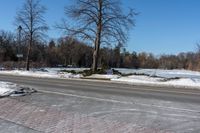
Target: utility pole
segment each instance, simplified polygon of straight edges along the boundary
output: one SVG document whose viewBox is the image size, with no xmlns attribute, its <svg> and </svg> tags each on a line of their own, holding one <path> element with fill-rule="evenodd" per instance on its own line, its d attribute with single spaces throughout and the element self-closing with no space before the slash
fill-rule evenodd
<svg viewBox="0 0 200 133">
<path fill-rule="evenodd" d="M 18 47 L 17 51 L 18 65 L 18 69 L 20 69 L 20 58 L 23 58 L 23 54 L 20 52 L 21 42 L 21 34 L 22 28 L 21 24 L 18 28 Z"/>
</svg>

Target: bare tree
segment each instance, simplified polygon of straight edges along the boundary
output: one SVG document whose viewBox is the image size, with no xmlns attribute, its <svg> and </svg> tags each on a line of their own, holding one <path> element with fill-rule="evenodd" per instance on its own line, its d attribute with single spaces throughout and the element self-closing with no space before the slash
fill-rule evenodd
<svg viewBox="0 0 200 133">
<path fill-rule="evenodd" d="M 41 5 L 39 0 L 26 0 L 22 8 L 17 13 L 16 22 L 17 24 L 22 26 L 24 32 L 27 40 L 28 40 L 29 44 L 27 53 L 26 66 L 26 70 L 29 71 L 30 60 L 30 56 L 32 45 L 33 45 L 35 40 L 40 39 L 44 34 L 44 30 L 45 32 L 48 28 L 45 22 L 43 15 L 45 13 L 46 9 L 45 7 Z"/>
<path fill-rule="evenodd" d="M 76 0 L 76 4 L 73 5 L 65 8 L 65 12 L 68 17 L 73 20 L 73 25 L 69 26 L 65 20 L 63 20 L 63 24 L 59 26 L 58 27 L 66 30 L 69 36 L 74 36 L 81 39 L 88 41 L 90 41 L 90 43 L 94 44 L 93 61 L 93 65 L 92 67 L 93 71 L 97 71 L 99 52 L 100 47 L 105 44 L 108 45 L 120 43 L 123 44 L 127 41 L 127 32 L 130 28 L 130 27 L 134 26 L 134 22 L 133 18 L 136 14 L 132 9 L 128 14 L 124 14 L 120 5 L 121 5 L 120 1 L 118 0 Z"/>
</svg>

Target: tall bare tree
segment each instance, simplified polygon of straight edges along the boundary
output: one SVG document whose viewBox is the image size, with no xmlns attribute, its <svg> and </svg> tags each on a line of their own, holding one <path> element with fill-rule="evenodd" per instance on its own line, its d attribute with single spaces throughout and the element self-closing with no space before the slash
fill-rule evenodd
<svg viewBox="0 0 200 133">
<path fill-rule="evenodd" d="M 92 67 L 93 71 L 96 71 L 98 66 L 99 50 L 101 46 L 105 44 L 108 45 L 120 43 L 123 44 L 127 41 L 127 34 L 130 27 L 134 26 L 134 22 L 133 17 L 137 14 L 132 10 L 130 10 L 130 12 L 125 14 L 122 9 L 121 5 L 120 0 L 76 0 L 76 3 L 73 5 L 65 8 L 65 12 L 68 17 L 73 20 L 73 25 L 70 26 L 67 21 L 63 20 L 63 24 L 59 26 L 58 27 L 66 30 L 69 36 L 74 36 L 81 39 L 88 41 L 90 41 L 90 43 L 94 44 L 93 61 L 93 65 Z"/>
<path fill-rule="evenodd" d="M 28 47 L 26 63 L 26 70 L 29 71 L 30 61 L 30 57 L 31 49 L 33 45 L 35 40 L 41 39 L 41 38 L 44 34 L 44 30 L 45 32 L 48 28 L 45 22 L 43 15 L 45 13 L 46 9 L 45 7 L 41 5 L 39 0 L 26 0 L 22 8 L 17 12 L 16 23 L 16 24 L 21 25 L 27 39 L 29 43 Z"/>
</svg>

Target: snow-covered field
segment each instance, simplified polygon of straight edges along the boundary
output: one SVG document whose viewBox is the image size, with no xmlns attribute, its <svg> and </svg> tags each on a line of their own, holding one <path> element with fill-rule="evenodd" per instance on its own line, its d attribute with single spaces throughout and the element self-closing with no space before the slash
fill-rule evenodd
<svg viewBox="0 0 200 133">
<path fill-rule="evenodd" d="M 130 75 L 132 76 L 122 77 L 121 77 L 117 79 L 112 79 L 110 80 L 123 83 L 136 84 L 150 85 L 157 86 L 166 86 L 183 87 L 190 87 L 199 88 L 200 90 L 200 79 L 198 78 L 176 78 L 178 79 L 162 78 L 154 77 L 138 75 Z"/>
<path fill-rule="evenodd" d="M 124 74 L 133 74 L 144 75 L 148 75 L 152 77 L 154 76 L 166 78 L 199 78 L 200 80 L 200 72 L 195 71 L 183 70 L 170 70 L 154 69 L 115 69 L 117 70 Z"/>
<path fill-rule="evenodd" d="M 199 88 L 200 90 L 200 72 L 184 70 L 171 70 L 151 69 L 115 69 L 124 74 L 128 76 L 115 75 L 111 75 L 109 74 L 105 75 L 101 75 L 97 74 L 86 77 L 86 78 L 93 79 L 105 79 L 110 80 L 114 82 L 117 82 L 130 84 L 134 84 L 155 85 L 173 86 L 186 87 L 190 87 Z M 74 70 L 78 72 L 89 68 L 45 68 L 43 69 L 36 69 L 28 72 L 26 71 L 21 71 L 17 70 L 7 71 L 4 70 L 0 71 L 0 74 L 5 74 L 23 76 L 29 76 L 43 78 L 75 78 L 79 79 L 84 77 L 80 74 L 75 74 L 64 72 L 60 72 L 60 70 L 65 70 L 69 71 Z"/>
<path fill-rule="evenodd" d="M 59 72 L 60 69 L 56 70 L 57 69 L 43 69 L 47 71 L 36 70 L 26 71 L 20 70 L 4 71 L 0 71 L 0 74 L 16 75 L 19 76 L 28 76 L 42 78 L 79 78 L 83 77 L 82 75 L 78 74 L 77 75 L 70 73 Z"/>
<path fill-rule="evenodd" d="M 115 79 L 111 79 L 112 81 L 123 82 L 121 83 L 137 84 L 152 85 L 165 86 L 184 87 L 188 87 L 199 88 L 200 90 L 200 72 L 195 71 L 183 70 L 171 70 L 153 69 L 116 69 L 119 71 L 124 74 L 129 74 L 129 76 L 119 77 L 121 78 Z"/>
</svg>

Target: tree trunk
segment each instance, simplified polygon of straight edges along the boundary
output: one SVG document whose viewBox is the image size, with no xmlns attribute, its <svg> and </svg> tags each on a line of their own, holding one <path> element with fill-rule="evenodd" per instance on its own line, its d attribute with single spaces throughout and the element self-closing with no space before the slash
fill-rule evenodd
<svg viewBox="0 0 200 133">
<path fill-rule="evenodd" d="M 30 69 L 30 57 L 32 44 L 33 43 L 32 40 L 33 40 L 32 37 L 32 35 L 29 43 L 29 45 L 27 54 L 26 65 L 26 70 L 29 71 Z"/>
<path fill-rule="evenodd" d="M 103 1 L 101 0 L 99 0 L 99 6 L 98 17 L 97 32 L 96 38 L 95 41 L 95 46 L 93 56 L 93 64 L 92 68 L 93 72 L 96 72 L 98 67 L 99 50 L 100 49 L 101 39 L 102 25 L 102 7 Z"/>
<path fill-rule="evenodd" d="M 26 70 L 29 71 L 30 69 L 30 56 L 31 48 L 31 44 L 29 44 L 27 56 L 26 61 Z"/>
<path fill-rule="evenodd" d="M 94 50 L 93 57 L 93 64 L 92 71 L 95 72 L 97 71 L 98 63 L 98 50 Z"/>
</svg>

